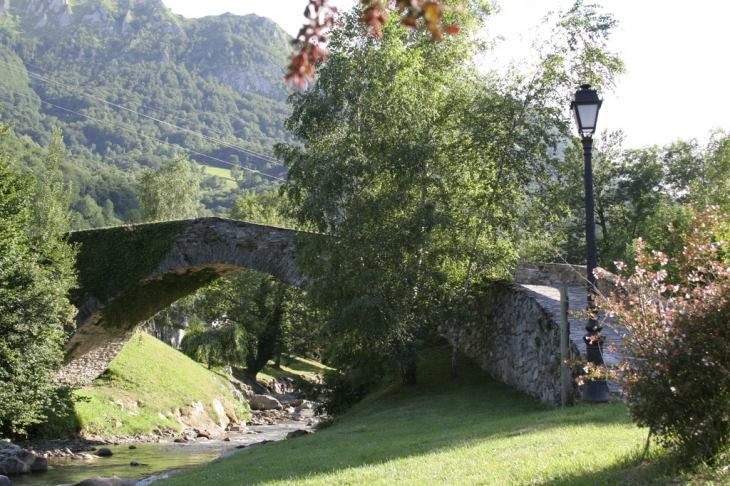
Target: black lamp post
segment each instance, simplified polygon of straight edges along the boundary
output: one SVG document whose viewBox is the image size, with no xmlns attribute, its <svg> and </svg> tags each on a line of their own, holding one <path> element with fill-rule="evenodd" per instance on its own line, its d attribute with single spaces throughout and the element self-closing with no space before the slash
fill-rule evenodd
<svg viewBox="0 0 730 486">
<path fill-rule="evenodd" d="M 586 204 L 586 227 L 587 261 L 586 271 L 588 280 L 588 309 L 591 315 L 586 327 L 587 334 L 585 336 L 587 361 L 597 366 L 604 365 L 602 351 L 602 340 L 600 335 L 601 327 L 595 316 L 596 278 L 593 272 L 597 266 L 597 255 L 595 234 L 592 159 L 592 136 L 595 132 L 598 115 L 602 102 L 598 97 L 596 90 L 592 90 L 588 84 L 584 84 L 575 95 L 575 99 L 571 104 L 584 150 L 585 170 L 584 176 Z M 583 400 L 590 402 L 608 402 L 608 387 L 605 380 L 587 380 L 583 392 Z"/>
</svg>

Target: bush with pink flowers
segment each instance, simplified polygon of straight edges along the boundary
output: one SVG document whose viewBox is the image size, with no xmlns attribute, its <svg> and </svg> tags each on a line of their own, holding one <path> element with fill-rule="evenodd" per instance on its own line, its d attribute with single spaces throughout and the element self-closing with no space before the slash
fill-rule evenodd
<svg viewBox="0 0 730 486">
<path fill-rule="evenodd" d="M 681 255 L 670 256 L 657 252 L 647 252 L 639 239 L 636 267 L 628 278 L 619 278 L 616 291 L 601 300 L 600 307 L 608 318 L 626 328 L 621 350 L 625 357 L 619 369 L 610 371 L 614 378 L 622 382 L 628 401 L 629 413 L 637 425 L 649 428 L 657 442 L 677 452 L 689 462 L 715 462 L 730 443 L 730 346 L 727 339 L 730 328 L 730 269 L 727 262 L 722 262 L 725 243 L 718 238 L 727 232 L 727 217 L 719 214 L 717 208 L 710 208 L 699 214 L 695 214 L 690 231 L 681 236 L 684 248 Z M 627 269 L 625 264 L 617 262 L 619 269 Z"/>
</svg>

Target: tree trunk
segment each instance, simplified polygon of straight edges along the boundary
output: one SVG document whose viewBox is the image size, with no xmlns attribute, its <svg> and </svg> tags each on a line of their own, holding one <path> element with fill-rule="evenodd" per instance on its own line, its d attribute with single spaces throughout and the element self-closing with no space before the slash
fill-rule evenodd
<svg viewBox="0 0 730 486">
<path fill-rule="evenodd" d="M 457 353 L 458 353 L 456 344 L 453 344 L 452 347 L 451 369 L 451 376 L 454 380 L 458 377 L 457 368 Z"/>
<path fill-rule="evenodd" d="M 415 386 L 417 383 L 417 375 L 416 370 L 417 370 L 415 361 L 412 361 L 405 366 L 402 370 L 402 382 L 403 386 Z"/>
<path fill-rule="evenodd" d="M 275 362 L 273 366 L 273 368 L 277 370 L 281 370 L 281 357 L 282 353 L 280 352 L 276 354 L 275 358 Z"/>
<path fill-rule="evenodd" d="M 244 376 L 254 382 L 257 382 L 257 378 L 258 370 L 252 370 L 248 368 L 244 368 Z"/>
</svg>

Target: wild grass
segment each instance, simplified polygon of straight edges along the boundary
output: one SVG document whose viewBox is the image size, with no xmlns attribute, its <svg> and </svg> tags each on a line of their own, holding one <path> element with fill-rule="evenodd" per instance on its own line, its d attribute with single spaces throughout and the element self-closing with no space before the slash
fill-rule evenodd
<svg viewBox="0 0 730 486">
<path fill-rule="evenodd" d="M 310 381 L 315 381 L 317 375 L 321 376 L 323 372 L 330 368 L 314 360 L 292 355 L 285 355 L 282 357 L 280 369 L 275 369 L 273 361 L 270 361 L 266 367 L 257 375 L 257 380 L 263 382 L 269 383 L 272 379 L 291 378 L 301 378 Z"/>
<path fill-rule="evenodd" d="M 162 486 L 194 486 L 212 484 L 240 485 L 247 484 L 269 485 L 300 484 L 311 485 L 478 484 L 501 485 L 584 485 L 667 484 L 678 478 L 684 484 L 724 484 L 722 475 L 712 471 L 706 480 L 702 475 L 686 476 L 677 470 L 670 455 L 654 449 L 645 461 L 640 458 L 647 432 L 631 424 L 621 401 L 598 406 L 583 404 L 563 409 L 552 409 L 527 396 L 491 379 L 475 367 L 465 363 L 457 380 L 449 378 L 449 351 L 442 349 L 430 354 L 419 370 L 419 386 L 404 389 L 394 381 L 336 420 L 332 426 L 311 435 L 254 448 L 181 473 L 158 483 Z"/>
<path fill-rule="evenodd" d="M 190 405 L 191 400 L 203 403 L 210 416 L 216 418 L 211 403 L 214 398 L 223 397 L 237 407 L 237 416 L 244 417 L 248 409 L 233 397 L 226 378 L 208 370 L 196 362 L 146 333 L 138 332 L 127 344 L 111 364 L 107 371 L 91 385 L 76 392 L 82 400 L 75 407 L 76 418 L 84 435 L 116 436 L 127 435 L 150 434 L 155 426 L 161 429 L 169 427 L 177 431 L 181 428 L 175 416 L 176 410 Z"/>
</svg>

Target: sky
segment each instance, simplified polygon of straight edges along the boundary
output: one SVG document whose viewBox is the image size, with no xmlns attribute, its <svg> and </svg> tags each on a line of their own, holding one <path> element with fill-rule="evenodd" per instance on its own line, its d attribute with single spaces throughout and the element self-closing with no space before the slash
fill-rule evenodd
<svg viewBox="0 0 730 486">
<path fill-rule="evenodd" d="M 610 50 L 620 53 L 628 71 L 619 81 L 615 90 L 599 94 L 604 100 L 598 122 L 598 130 L 623 130 L 626 135 L 625 148 L 638 148 L 653 145 L 664 145 L 676 140 L 696 138 L 703 143 L 707 142 L 711 129 L 720 128 L 730 131 L 730 63 L 728 53 L 730 46 L 730 0 L 695 0 L 689 3 L 676 0 L 585 0 L 601 6 L 604 12 L 612 14 L 620 22 L 610 42 Z M 569 9 L 573 2 L 566 0 L 500 0 L 501 13 L 489 22 L 490 34 L 506 37 L 495 53 L 503 60 L 524 56 L 534 28 L 549 10 Z M 303 12 L 308 0 L 162 0 L 173 12 L 188 17 L 199 17 L 229 12 L 239 15 L 252 13 L 272 19 L 293 36 L 304 22 Z M 355 4 L 355 0 L 331 0 L 331 4 L 346 9 Z M 570 100 L 566 100 L 567 111 Z"/>
</svg>

